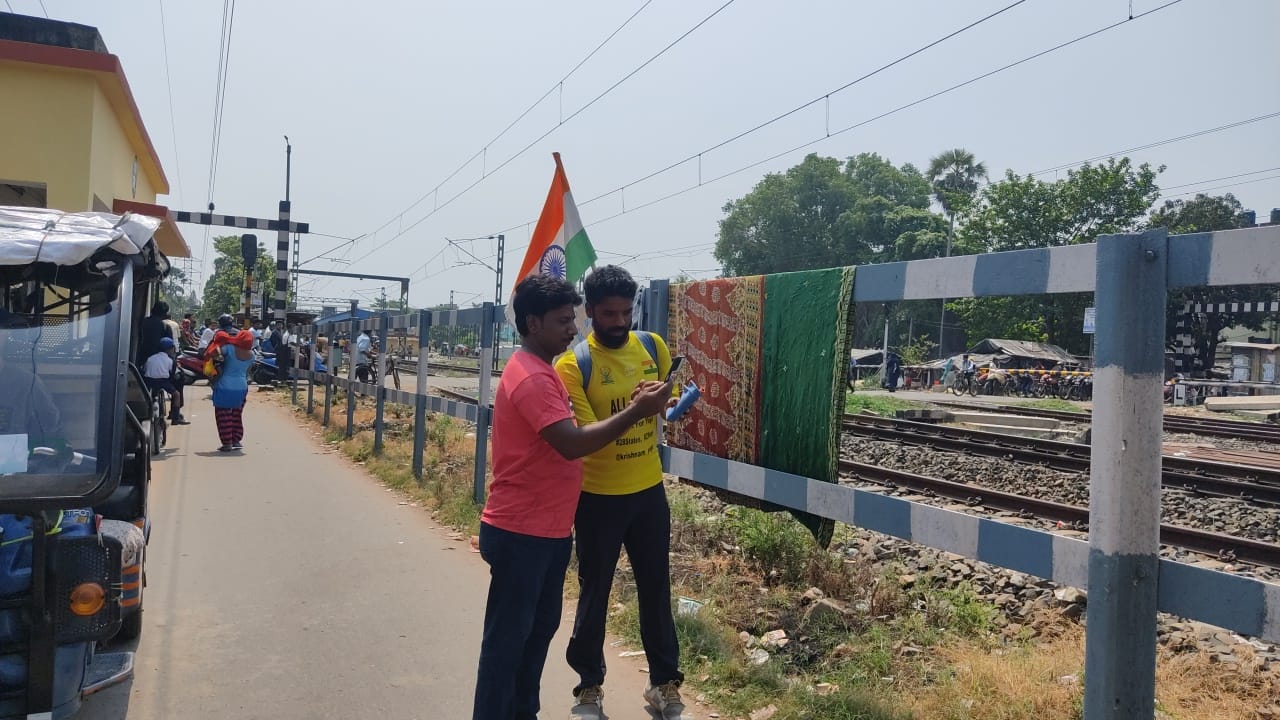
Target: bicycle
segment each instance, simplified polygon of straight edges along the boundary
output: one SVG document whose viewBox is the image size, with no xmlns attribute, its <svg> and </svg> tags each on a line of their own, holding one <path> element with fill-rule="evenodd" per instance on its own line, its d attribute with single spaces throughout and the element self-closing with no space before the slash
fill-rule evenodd
<svg viewBox="0 0 1280 720">
<path fill-rule="evenodd" d="M 977 396 L 977 388 L 973 377 L 963 372 L 956 372 L 948 389 L 956 396 L 962 396 L 967 393 L 971 396 Z"/>
<path fill-rule="evenodd" d="M 152 414 L 150 440 L 152 456 L 158 455 L 167 442 L 167 429 L 168 425 L 167 414 L 167 391 L 162 388 L 156 387 L 150 389 L 151 395 L 151 410 Z"/>
</svg>

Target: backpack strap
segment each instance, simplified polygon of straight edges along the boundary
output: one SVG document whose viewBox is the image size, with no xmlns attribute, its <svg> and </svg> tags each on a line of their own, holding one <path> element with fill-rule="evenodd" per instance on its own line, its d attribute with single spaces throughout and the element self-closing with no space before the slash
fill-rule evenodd
<svg viewBox="0 0 1280 720">
<path fill-rule="evenodd" d="M 586 392 L 590 380 L 592 368 L 592 363 L 588 340 L 585 339 L 573 347 L 573 350 L 576 362 L 581 374 L 583 391 Z"/>
<path fill-rule="evenodd" d="M 632 331 L 640 342 L 656 365 L 658 362 L 658 356 L 656 348 L 656 343 L 652 334 L 647 331 Z"/>
<path fill-rule="evenodd" d="M 588 341 L 584 340 L 573 347 L 576 362 L 581 374 L 583 391 L 587 390 L 591 376 L 592 366 L 592 360 Z M 632 331 L 656 365 L 658 362 L 658 357 L 655 340 L 651 332 L 643 331 Z"/>
</svg>

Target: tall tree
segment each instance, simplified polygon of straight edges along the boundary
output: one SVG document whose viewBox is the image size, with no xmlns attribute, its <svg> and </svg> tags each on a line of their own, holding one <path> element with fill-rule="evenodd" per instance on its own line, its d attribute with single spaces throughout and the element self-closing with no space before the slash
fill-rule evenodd
<svg viewBox="0 0 1280 720">
<path fill-rule="evenodd" d="M 909 164 L 897 167 L 874 153 L 849 157 L 846 162 L 813 154 L 785 172 L 768 174 L 746 195 L 725 205 L 714 254 L 729 276 L 841 266 L 893 260 L 900 248 L 914 254 L 945 239 L 943 219 L 928 211 L 930 186 L 919 171 Z"/>
<path fill-rule="evenodd" d="M 244 265 L 241 255 L 240 236 L 221 236 L 213 239 L 215 251 L 214 269 L 205 284 L 201 306 L 201 315 L 206 318 L 214 318 L 224 313 L 234 314 L 243 311 Z M 254 279 L 263 281 L 264 288 L 274 287 L 275 268 L 274 257 L 269 255 L 265 245 L 259 243 Z"/>
<path fill-rule="evenodd" d="M 1093 242 L 1098 235 L 1131 231 L 1144 225 L 1146 213 L 1160 194 L 1155 180 L 1164 167 L 1133 166 L 1127 157 L 1095 165 L 1086 164 L 1053 183 L 1008 172 L 1003 180 L 987 185 L 980 194 L 960 232 L 963 247 L 969 251 L 998 251 L 1051 247 Z M 1089 343 L 1082 330 L 1084 308 L 1092 301 L 1089 293 L 1037 297 L 964 299 L 951 302 L 947 307 L 964 318 L 970 343 L 992 335 L 1016 339 L 1036 339 L 1055 343 L 1077 354 L 1087 351 Z"/>
<path fill-rule="evenodd" d="M 948 221 L 948 242 L 946 254 L 950 254 L 951 243 L 954 238 L 955 219 L 958 213 L 968 208 L 976 195 L 981 181 L 987 178 L 987 170 L 984 163 L 977 161 L 972 153 L 960 147 L 942 153 L 932 158 L 926 175 L 931 185 L 934 196 L 943 209 Z"/>
<path fill-rule="evenodd" d="M 1151 214 L 1148 225 L 1153 228 L 1164 227 L 1172 234 L 1194 233 L 1233 229 L 1242 226 L 1243 206 L 1231 193 L 1220 196 L 1198 195 L 1189 200 L 1168 200 Z M 1276 299 L 1280 285 L 1236 286 L 1215 289 L 1195 288 L 1171 292 L 1166 313 L 1166 336 L 1169 348 L 1176 351 L 1177 320 L 1187 302 L 1242 303 Z M 1213 367 L 1222 331 L 1238 325 L 1254 331 L 1263 330 L 1267 315 L 1258 313 L 1203 313 L 1193 315 L 1191 326 L 1192 342 L 1198 367 L 1202 369 Z"/>
</svg>

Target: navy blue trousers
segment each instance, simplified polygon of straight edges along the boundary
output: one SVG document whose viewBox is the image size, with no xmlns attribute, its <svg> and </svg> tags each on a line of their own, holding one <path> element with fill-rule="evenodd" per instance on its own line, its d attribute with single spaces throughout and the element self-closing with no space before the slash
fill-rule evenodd
<svg viewBox="0 0 1280 720">
<path fill-rule="evenodd" d="M 539 691 L 541 677 L 550 643 L 558 627 L 562 610 L 563 584 L 572 546 L 572 538 L 550 539 L 514 533 L 481 523 L 478 549 L 490 568 L 491 578 L 485 614 L 472 720 L 536 720 L 540 706 Z"/>
</svg>

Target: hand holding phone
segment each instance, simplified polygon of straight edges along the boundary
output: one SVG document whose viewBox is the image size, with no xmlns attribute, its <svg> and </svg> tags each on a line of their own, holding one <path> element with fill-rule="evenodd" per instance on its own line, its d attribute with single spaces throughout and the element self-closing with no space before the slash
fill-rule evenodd
<svg viewBox="0 0 1280 720">
<path fill-rule="evenodd" d="M 672 358 L 672 362 L 664 382 L 671 380 L 682 365 L 685 358 L 684 356 L 676 356 Z"/>
</svg>

